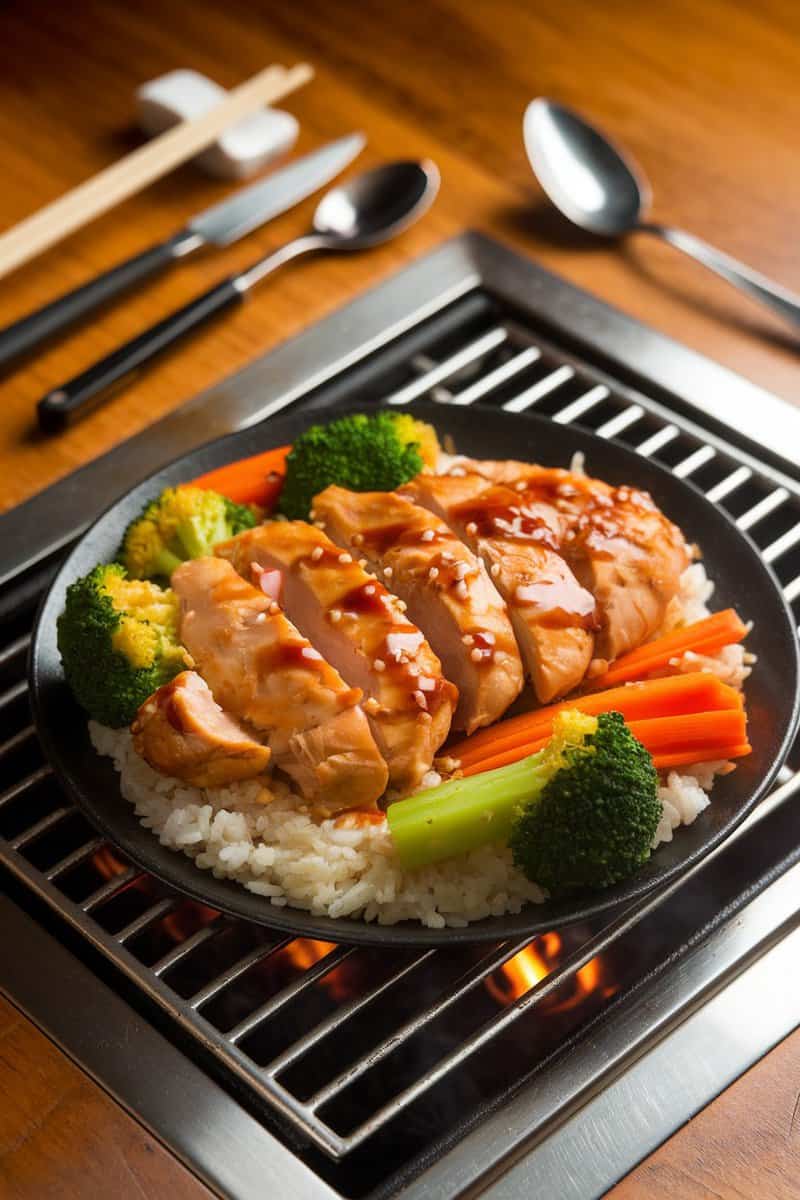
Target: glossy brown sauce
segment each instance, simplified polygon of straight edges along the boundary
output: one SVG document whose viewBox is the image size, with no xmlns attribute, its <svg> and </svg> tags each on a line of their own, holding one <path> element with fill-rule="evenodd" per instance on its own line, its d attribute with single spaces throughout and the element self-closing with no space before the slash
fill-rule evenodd
<svg viewBox="0 0 800 1200">
<path fill-rule="evenodd" d="M 417 519 L 420 510 L 410 505 L 413 510 L 408 519 L 373 528 L 363 532 L 363 546 L 378 557 L 384 555 L 388 549 L 401 546 L 427 545 L 432 546 L 453 541 L 453 535 L 446 527 L 438 528 L 432 525 L 422 524 L 410 525 L 409 522 Z"/>
<path fill-rule="evenodd" d="M 516 606 L 530 606 L 535 609 L 538 623 L 545 627 L 562 628 L 578 626 L 588 630 L 593 630 L 599 627 L 598 611 L 594 597 L 589 591 L 581 587 L 573 577 L 557 577 L 520 585 L 516 588 L 513 599 Z"/>
<path fill-rule="evenodd" d="M 518 543 L 534 543 L 556 551 L 559 547 L 559 537 L 545 517 L 533 509 L 524 496 L 517 499 L 514 493 L 502 488 L 499 492 L 491 491 L 453 507 L 450 514 L 453 520 L 465 527 L 475 526 L 475 530 L 470 530 L 469 536 L 501 539 Z"/>
<path fill-rule="evenodd" d="M 357 615 L 366 614 L 376 616 L 386 616 L 394 611 L 391 597 L 385 587 L 377 580 L 371 578 L 346 593 L 335 605 L 342 610 L 344 614 Z"/>
</svg>

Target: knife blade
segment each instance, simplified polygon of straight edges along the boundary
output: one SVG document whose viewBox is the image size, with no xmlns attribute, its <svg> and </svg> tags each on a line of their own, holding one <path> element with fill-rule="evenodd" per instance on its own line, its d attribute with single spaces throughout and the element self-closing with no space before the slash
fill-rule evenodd
<svg viewBox="0 0 800 1200">
<path fill-rule="evenodd" d="M 202 238 L 203 242 L 227 246 L 310 195 L 332 179 L 352 161 L 363 148 L 366 140 L 363 134 L 354 133 L 328 144 L 296 161 L 266 178 L 239 191 L 233 196 L 195 216 L 187 224 L 184 232 Z"/>
<path fill-rule="evenodd" d="M 129 259 L 0 331 L 0 369 L 10 366 L 50 339 L 63 332 L 94 311 L 140 283 L 162 272 L 178 259 L 183 258 L 205 245 L 228 246 L 306 198 L 338 175 L 363 149 L 367 139 L 360 133 L 353 133 L 318 148 L 265 178 L 237 191 L 234 195 L 196 215 L 173 236 Z"/>
</svg>

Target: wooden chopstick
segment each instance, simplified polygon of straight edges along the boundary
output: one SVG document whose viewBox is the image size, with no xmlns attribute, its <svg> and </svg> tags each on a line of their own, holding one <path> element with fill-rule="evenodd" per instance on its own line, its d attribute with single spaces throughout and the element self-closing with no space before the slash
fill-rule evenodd
<svg viewBox="0 0 800 1200">
<path fill-rule="evenodd" d="M 151 140 L 19 223 L 0 237 L 0 278 L 122 201 L 141 190 L 202 150 L 240 119 L 264 105 L 276 101 L 313 78 L 313 68 L 303 62 L 288 70 L 276 65 L 266 68 L 231 91 L 225 99 L 208 112 L 193 120 L 183 122 Z"/>
</svg>

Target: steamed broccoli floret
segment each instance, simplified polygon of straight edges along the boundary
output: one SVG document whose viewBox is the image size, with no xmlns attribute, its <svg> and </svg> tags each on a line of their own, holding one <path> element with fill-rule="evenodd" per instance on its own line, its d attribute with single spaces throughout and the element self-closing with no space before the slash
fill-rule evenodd
<svg viewBox="0 0 800 1200">
<path fill-rule="evenodd" d="M 538 795 L 524 804 L 512 828 L 509 841 L 516 865 L 529 877 L 554 894 L 589 888 L 607 887 L 634 874 L 647 860 L 663 808 L 657 794 L 657 776 L 650 754 L 632 735 L 621 714 L 613 712 L 594 718 L 581 717 L 586 726 L 582 736 L 569 719 L 573 714 L 562 714 L 560 735 L 543 752 L 553 773 Z"/>
<path fill-rule="evenodd" d="M 128 579 L 124 568 L 118 564 L 99 566 L 68 587 L 64 610 L 57 622 L 58 646 L 66 679 L 75 697 L 94 719 L 108 726 L 119 727 L 130 724 L 143 700 L 189 665 L 188 657 L 178 641 L 178 602 L 174 593 L 149 582 Z"/>
<path fill-rule="evenodd" d="M 164 489 L 157 498 L 146 505 L 141 515 L 128 525 L 118 555 L 132 579 L 150 579 L 169 578 L 173 570 L 183 561 L 211 554 L 215 545 L 255 525 L 258 518 L 251 507 L 237 504 L 216 492 L 191 486 Z"/>
<path fill-rule="evenodd" d="M 324 425 L 312 426 L 297 438 L 286 460 L 286 474 L 277 509 L 290 519 L 308 519 L 313 497 L 332 483 L 356 491 L 390 491 L 416 476 L 426 466 L 435 467 L 439 449 L 435 429 L 408 414 L 381 411 L 373 415 L 348 415 Z"/>
<path fill-rule="evenodd" d="M 515 763 L 466 778 L 453 780 L 389 807 L 387 815 L 400 862 L 405 867 L 420 867 L 496 841 L 509 843 L 517 866 L 533 881 L 556 895 L 578 889 L 606 887 L 632 874 L 647 860 L 662 810 L 657 791 L 657 775 L 648 751 L 634 738 L 619 712 L 590 717 L 572 709 L 556 714 L 551 741 L 542 751 Z"/>
</svg>

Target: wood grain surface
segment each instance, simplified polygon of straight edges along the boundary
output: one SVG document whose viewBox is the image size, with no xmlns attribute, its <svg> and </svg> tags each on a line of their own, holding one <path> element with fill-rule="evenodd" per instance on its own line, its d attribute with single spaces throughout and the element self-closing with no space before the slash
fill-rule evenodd
<svg viewBox="0 0 800 1200">
<path fill-rule="evenodd" d="M 132 97 L 137 84 L 178 66 L 195 67 L 229 88 L 271 61 L 311 60 L 318 78 L 286 104 L 302 122 L 298 153 L 360 127 L 370 142 L 356 169 L 393 157 L 434 157 L 443 174 L 441 196 L 425 220 L 393 244 L 357 257 L 319 259 L 290 266 L 231 317 L 164 360 L 137 383 L 67 434 L 47 440 L 36 432 L 33 407 L 42 394 L 215 281 L 307 227 L 315 201 L 308 201 L 230 250 L 197 255 L 0 382 L 0 507 L 9 506 L 80 465 L 464 228 L 484 229 L 624 310 L 797 403 L 797 340 L 771 316 L 680 255 L 642 235 L 618 246 L 575 234 L 548 208 L 528 168 L 520 136 L 522 112 L 534 94 L 550 94 L 585 111 L 631 149 L 652 178 L 655 218 L 688 228 L 789 286 L 800 288 L 800 158 L 796 150 L 800 9 L 795 0 L 667 0 L 647 6 L 636 0 L 447 0 L 388 5 L 384 0 L 224 0 L 144 0 L 122 5 L 100 0 L 7 0 L 0 10 L 0 228 L 13 224 L 138 144 Z M 4 1197 L 197 1196 L 185 1172 L 32 1029 L 4 1011 L 0 1016 L 0 1096 L 4 1097 L 0 1157 L 0 1192 Z M 615 1199 L 717 1196 L 764 1200 L 799 1195 L 795 1109 L 800 1043 L 794 1035 L 658 1152 L 614 1193 Z M 226 195 L 230 188 L 187 165 L 2 282 L 0 324 L 15 319 L 177 229 L 192 213 Z"/>
<path fill-rule="evenodd" d="M 71 1200 L 87 1197 L 139 1200 L 169 1196 L 171 1200 L 210 1200 L 211 1193 L 149 1134 L 79 1070 L 18 1011 L 0 995 L 0 1196 L 5 1200 Z"/>
</svg>

